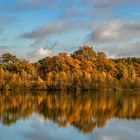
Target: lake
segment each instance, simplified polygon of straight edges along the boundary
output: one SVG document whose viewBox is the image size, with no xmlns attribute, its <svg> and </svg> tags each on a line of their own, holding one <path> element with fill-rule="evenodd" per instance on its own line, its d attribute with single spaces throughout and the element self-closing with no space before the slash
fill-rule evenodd
<svg viewBox="0 0 140 140">
<path fill-rule="evenodd" d="M 140 92 L 125 92 L 121 93 L 95 92 L 68 93 L 64 92 L 49 93 L 45 92 L 29 92 L 22 93 L 6 92 L 4 93 L 0 93 L 0 140 L 94 140 L 133 140 L 131 139 L 138 140 L 140 139 Z"/>
</svg>

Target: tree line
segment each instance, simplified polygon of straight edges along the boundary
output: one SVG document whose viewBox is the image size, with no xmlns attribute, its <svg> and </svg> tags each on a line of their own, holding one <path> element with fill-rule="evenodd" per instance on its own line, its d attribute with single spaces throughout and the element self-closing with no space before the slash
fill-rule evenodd
<svg viewBox="0 0 140 140">
<path fill-rule="evenodd" d="M 55 56 L 50 56 L 38 61 L 39 62 L 32 63 L 24 59 L 18 59 L 16 56 L 9 53 L 6 53 L 0 56 L 0 89 L 29 89 L 62 90 L 94 90 L 107 89 L 111 90 L 134 89 L 138 89 L 140 86 L 140 58 L 131 57 L 125 58 L 110 58 L 103 52 L 98 52 L 94 51 L 92 47 L 87 46 L 83 46 L 71 54 L 64 53 L 60 53 Z"/>
</svg>

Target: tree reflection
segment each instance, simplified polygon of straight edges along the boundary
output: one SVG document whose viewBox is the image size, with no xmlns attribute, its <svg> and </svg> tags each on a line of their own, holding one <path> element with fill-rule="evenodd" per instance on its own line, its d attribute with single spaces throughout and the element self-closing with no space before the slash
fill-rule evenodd
<svg viewBox="0 0 140 140">
<path fill-rule="evenodd" d="M 99 127 L 104 127 L 106 121 L 112 118 L 131 119 L 140 119 L 140 96 L 137 94 L 132 94 L 118 93 L 114 94 L 110 93 L 82 93 L 78 94 L 72 93 L 16 93 L 8 92 L 6 93 L 0 93 L 0 121 L 5 125 L 10 125 L 14 123 L 18 120 L 27 118 L 32 115 L 32 113 L 36 112 L 42 115 L 46 119 L 48 119 L 58 124 L 63 127 L 69 125 L 69 124 L 77 128 L 81 131 L 86 132 L 91 132 L 94 128 Z"/>
</svg>

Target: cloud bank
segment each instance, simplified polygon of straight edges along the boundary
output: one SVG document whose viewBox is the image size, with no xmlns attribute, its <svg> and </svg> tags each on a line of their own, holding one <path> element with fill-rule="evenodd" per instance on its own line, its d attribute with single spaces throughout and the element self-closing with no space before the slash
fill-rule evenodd
<svg viewBox="0 0 140 140">
<path fill-rule="evenodd" d="M 31 39 L 35 39 L 44 37 L 54 34 L 61 33 L 72 30 L 77 29 L 80 27 L 81 27 L 81 23 L 70 22 L 64 21 L 58 21 L 60 22 L 55 22 L 47 23 L 44 25 L 38 28 L 33 30 L 32 32 L 28 32 L 23 34 L 22 37 Z"/>
<path fill-rule="evenodd" d="M 20 46 L 19 43 L 22 45 L 21 49 L 24 53 L 26 48 L 30 48 L 26 52 L 26 57 L 30 55 L 32 59 L 41 58 L 44 56 L 51 55 L 51 52 L 56 52 L 53 48 L 51 51 L 46 49 L 46 44 L 49 42 L 56 42 L 62 46 L 63 46 L 63 50 L 68 50 L 72 46 L 76 46 L 78 47 L 84 43 L 92 45 L 95 47 L 95 50 L 102 50 L 111 56 L 121 57 L 124 56 L 135 56 L 140 57 L 139 49 L 140 35 L 140 0 L 74 0 L 70 1 L 62 0 L 16 0 L 8 1 L 0 0 L 0 37 L 2 36 L 4 31 L 8 31 L 5 35 L 5 39 L 6 37 L 11 41 L 3 41 L 0 46 Z M 10 16 L 14 17 L 19 20 L 12 27 L 6 26 L 14 19 L 10 18 L 5 18 Z M 10 39 L 11 35 L 15 35 L 15 40 Z M 55 49 L 60 50 L 59 45 L 55 45 Z M 60 34 L 63 37 L 60 40 Z"/>
</svg>

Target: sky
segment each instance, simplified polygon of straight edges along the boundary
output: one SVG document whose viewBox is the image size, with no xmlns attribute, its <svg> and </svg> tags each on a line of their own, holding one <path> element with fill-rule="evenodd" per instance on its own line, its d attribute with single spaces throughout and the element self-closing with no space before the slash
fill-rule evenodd
<svg viewBox="0 0 140 140">
<path fill-rule="evenodd" d="M 0 54 L 9 52 L 15 54 L 21 58 L 25 58 L 31 61 L 36 61 L 45 57 L 54 55 L 60 52 L 64 52 L 71 53 L 75 50 L 84 45 L 92 46 L 95 51 L 105 51 L 106 54 L 111 57 L 126 57 L 131 56 L 140 57 L 140 0 L 0 0 Z"/>
</svg>

